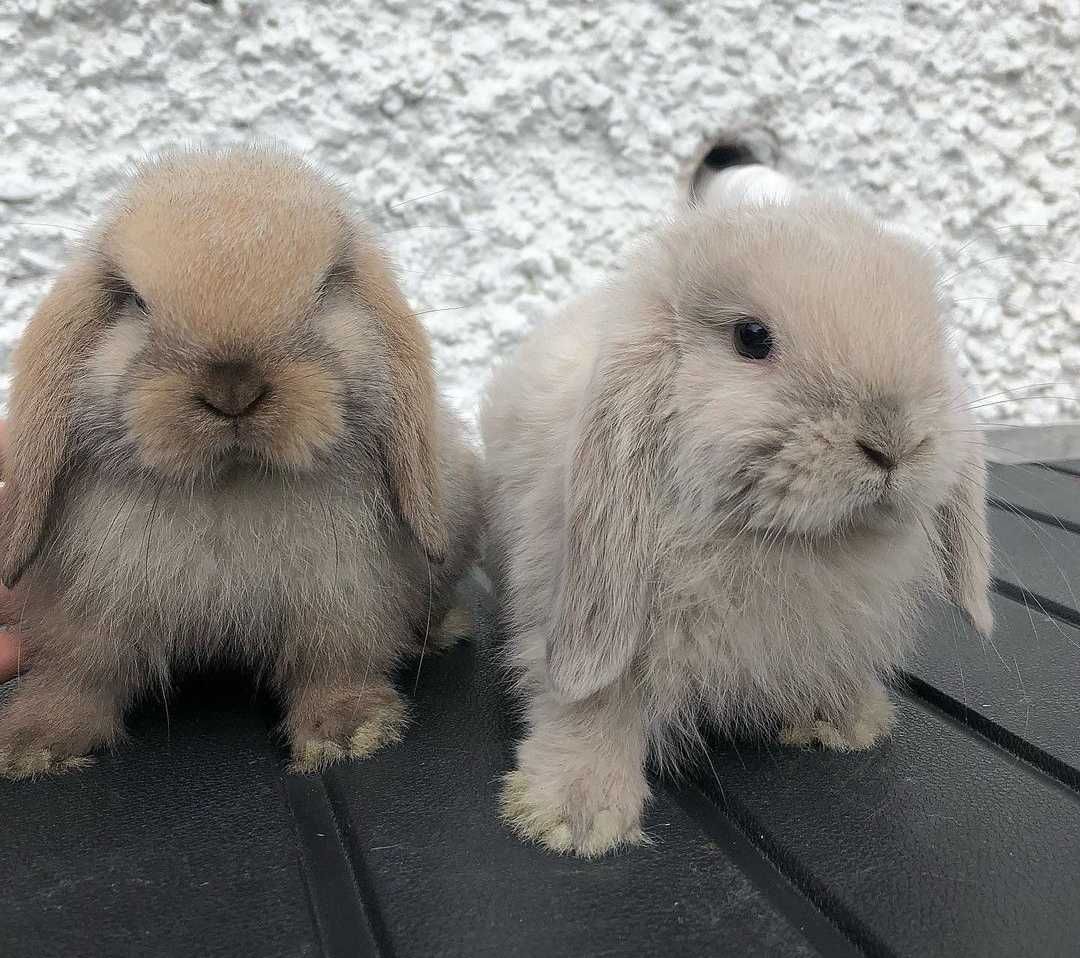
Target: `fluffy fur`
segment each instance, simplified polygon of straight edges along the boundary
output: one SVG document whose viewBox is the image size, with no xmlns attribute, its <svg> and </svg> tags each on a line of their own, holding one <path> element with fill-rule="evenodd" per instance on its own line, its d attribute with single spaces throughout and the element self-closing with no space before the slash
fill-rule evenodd
<svg viewBox="0 0 1080 958">
<path fill-rule="evenodd" d="M 166 690 L 174 667 L 224 658 L 246 662 L 281 691 L 294 767 L 304 771 L 346 755 L 362 755 L 399 736 L 407 713 L 388 676 L 402 657 L 437 639 L 455 582 L 474 558 L 478 510 L 476 457 L 436 393 L 426 335 L 397 288 L 385 257 L 335 186 L 294 157 L 264 148 L 170 157 L 141 168 L 94 234 L 85 253 L 65 271 L 30 323 L 16 354 L 4 509 L 0 521 L 4 582 L 11 586 L 30 567 L 16 597 L 32 665 L 0 719 L 0 773 L 16 777 L 69 767 L 121 735 L 123 710 L 145 690 Z"/>
<path fill-rule="evenodd" d="M 895 714 L 883 685 L 908 648 L 920 596 L 932 589 L 948 590 L 984 632 L 991 628 L 982 452 L 944 332 L 933 261 L 926 252 L 838 199 L 803 196 L 786 205 L 687 211 L 647 243 L 621 275 L 538 330 L 493 380 L 481 418 L 488 466 L 490 569 L 504 598 L 512 665 L 521 680 L 529 729 L 504 795 L 505 814 L 518 832 L 557 850 L 591 856 L 643 838 L 639 819 L 648 793 L 643 767 L 647 756 L 669 763 L 696 739 L 702 719 L 725 732 L 777 734 L 787 743 L 864 749 L 890 730 Z M 734 349 L 733 329 L 748 318 L 768 324 L 776 345 L 766 360 L 747 360 Z M 888 473 L 866 456 L 860 440 L 896 461 Z"/>
</svg>

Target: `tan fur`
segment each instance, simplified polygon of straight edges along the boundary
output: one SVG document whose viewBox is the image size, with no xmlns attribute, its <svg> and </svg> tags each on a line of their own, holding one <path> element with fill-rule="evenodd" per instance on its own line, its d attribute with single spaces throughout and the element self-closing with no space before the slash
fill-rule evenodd
<svg viewBox="0 0 1080 958">
<path fill-rule="evenodd" d="M 471 611 L 460 606 L 456 606 L 448 611 L 439 626 L 432 643 L 436 651 L 445 651 L 451 649 L 462 641 L 476 634 L 477 624 L 474 616 Z"/>
<path fill-rule="evenodd" d="M 105 294 L 101 289 L 93 262 L 77 262 L 58 280 L 23 335 L 13 359 L 14 381 L 9 400 L 9 441 L 5 460 L 6 508 L 0 516 L 0 548 L 6 549 L 0 573 L 0 579 L 9 589 L 16 584 L 36 552 L 51 500 L 54 484 L 64 463 L 75 396 L 75 377 L 79 363 L 99 335 L 105 321 Z"/>
<path fill-rule="evenodd" d="M 839 200 L 809 196 L 784 205 L 684 212 L 657 233 L 607 288 L 588 296 L 536 331 L 493 380 L 481 417 L 488 467 L 488 566 L 503 597 L 512 666 L 520 679 L 529 726 L 504 805 L 516 830 L 551 847 L 590 856 L 639 838 L 646 755 L 670 764 L 698 743 L 701 720 L 729 733 L 781 734 L 792 743 L 865 748 L 890 730 L 894 713 L 882 685 L 908 650 L 921 595 L 947 588 L 983 630 L 991 626 L 981 450 L 941 323 L 933 264 L 926 252 Z M 748 361 L 734 351 L 733 326 L 745 318 L 760 319 L 773 330 L 775 352 L 762 361 Z M 888 476 L 859 450 L 863 439 L 901 462 Z"/>
<path fill-rule="evenodd" d="M 890 733 L 896 722 L 896 710 L 880 682 L 874 681 L 854 697 L 844 711 L 825 716 L 819 715 L 805 720 L 804 724 L 787 726 L 781 729 L 780 740 L 787 745 L 806 747 L 817 745 L 840 751 L 866 750 Z"/>
<path fill-rule="evenodd" d="M 387 325 L 391 399 L 391 410 L 389 467 L 399 508 L 432 561 L 443 562 L 447 547 L 447 531 L 440 517 L 440 495 L 438 475 L 435 469 L 437 442 L 434 430 L 433 403 L 434 390 L 430 350 L 425 332 L 393 284 L 386 281 L 387 271 L 384 255 L 371 244 L 358 248 L 357 274 L 362 277 L 361 294 L 378 312 L 393 319 Z"/>
<path fill-rule="evenodd" d="M 289 735 L 294 744 L 292 770 L 296 772 L 314 772 L 337 760 L 348 757 L 363 758 L 384 746 L 400 742 L 408 721 L 407 710 L 400 696 L 391 685 L 365 687 L 363 694 L 358 696 L 354 687 L 348 685 L 335 689 L 323 690 L 311 699 L 298 701 L 289 717 Z"/>
<path fill-rule="evenodd" d="M 312 175 L 311 169 L 275 150 L 233 150 L 224 164 L 217 152 L 188 152 L 147 165 L 140 170 L 101 230 L 101 245 L 114 261 L 123 264 L 126 279 L 173 330 L 200 342 L 223 345 L 281 333 L 290 319 L 301 317 L 310 310 L 312 294 L 324 270 L 332 264 L 355 228 L 349 222 L 342 194 L 326 179 Z"/>
<path fill-rule="evenodd" d="M 343 194 L 302 162 L 276 150 L 181 154 L 143 167 L 32 320 L 17 353 L 7 474 L 11 493 L 1 515 L 11 548 L 2 571 L 12 583 L 36 554 L 23 606 L 33 669 L 0 719 L 0 773 L 23 774 L 72 766 L 71 759 L 119 738 L 124 709 L 142 693 L 167 689 L 173 665 L 226 658 L 246 661 L 283 693 L 295 766 L 307 770 L 335 757 L 358 756 L 400 735 L 405 712 L 387 677 L 401 657 L 416 653 L 450 607 L 453 585 L 473 559 L 478 522 L 475 455 L 435 391 L 426 339 L 366 226 L 350 218 Z"/>
</svg>

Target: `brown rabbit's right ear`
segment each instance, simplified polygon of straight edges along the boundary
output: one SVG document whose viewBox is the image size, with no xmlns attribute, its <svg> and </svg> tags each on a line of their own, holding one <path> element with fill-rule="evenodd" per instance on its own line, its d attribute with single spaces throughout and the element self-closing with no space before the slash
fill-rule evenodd
<svg viewBox="0 0 1080 958">
<path fill-rule="evenodd" d="M 65 461 L 75 392 L 75 380 L 81 361 L 93 345 L 95 333 L 104 321 L 108 298 L 100 267 L 88 259 L 73 264 L 61 275 L 30 321 L 13 356 L 14 375 L 10 399 L 3 476 L 6 487 L 0 522 L 0 547 L 3 551 L 0 579 L 7 588 L 13 587 L 33 560 L 39 548 L 54 487 Z"/>
<path fill-rule="evenodd" d="M 449 546 L 449 536 L 442 514 L 436 431 L 436 396 L 430 348 L 425 330 L 405 300 L 394 281 L 386 258 L 374 244 L 362 237 L 354 240 L 355 283 L 362 298 L 381 318 L 387 337 L 390 380 L 389 415 L 384 442 L 389 478 L 399 513 L 431 561 L 438 563 L 445 559 Z"/>
<path fill-rule="evenodd" d="M 577 427 L 568 478 L 564 561 L 547 649 L 548 672 L 556 690 L 571 701 L 581 700 L 610 685 L 626 672 L 645 637 L 656 547 L 657 497 L 662 484 L 666 432 L 664 401 L 673 378 L 673 351 L 661 335 L 654 340 L 620 348 L 616 354 L 599 359 Z"/>
</svg>

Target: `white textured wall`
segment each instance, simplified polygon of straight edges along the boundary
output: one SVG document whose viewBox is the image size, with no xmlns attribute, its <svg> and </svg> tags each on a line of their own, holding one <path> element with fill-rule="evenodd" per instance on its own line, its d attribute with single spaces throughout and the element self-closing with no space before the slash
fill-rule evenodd
<svg viewBox="0 0 1080 958">
<path fill-rule="evenodd" d="M 1080 2 L 1063 0 L 760 3 L 756 0 L 587 3 L 546 0 L 410 0 L 294 2 L 139 0 L 0 0 L 0 352 L 4 355 L 81 229 L 91 221 L 127 160 L 187 142 L 236 142 L 255 136 L 285 140 L 342 177 L 386 234 L 411 298 L 425 313 L 449 391 L 466 409 L 473 404 L 491 361 L 531 322 L 604 275 L 634 235 L 672 203 L 674 176 L 708 129 L 753 119 L 773 127 L 792 170 L 819 181 L 844 183 L 877 209 L 939 241 L 950 265 L 960 341 L 982 394 L 1033 383 L 1076 381 L 1080 367 Z M 1047 400 L 988 406 L 984 414 L 1040 421 L 1080 417 L 1075 402 Z"/>
</svg>

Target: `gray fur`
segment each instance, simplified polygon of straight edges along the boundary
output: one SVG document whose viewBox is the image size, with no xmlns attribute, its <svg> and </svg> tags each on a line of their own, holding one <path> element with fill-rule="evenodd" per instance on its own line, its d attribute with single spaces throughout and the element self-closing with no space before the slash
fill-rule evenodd
<svg viewBox="0 0 1080 958">
<path fill-rule="evenodd" d="M 488 470 L 489 565 L 504 599 L 511 662 L 526 701 L 529 730 L 505 793 L 505 812 L 517 831 L 554 849 L 592 855 L 641 838 L 640 815 L 647 793 L 642 767 L 647 755 L 670 763 L 698 739 L 701 720 L 725 732 L 779 733 L 786 743 L 865 748 L 890 729 L 894 712 L 882 686 L 907 653 L 921 597 L 940 589 L 960 601 L 982 629 L 990 628 L 982 452 L 941 323 L 934 264 L 925 251 L 838 200 L 808 197 L 786 206 L 688 211 L 659 231 L 608 287 L 574 304 L 531 336 L 492 382 L 481 418 Z M 775 330 L 776 355 L 756 364 L 737 356 L 732 345 L 732 324 L 744 317 L 762 319 Z M 868 438 L 902 461 L 887 481 L 867 463 L 855 439 Z"/>
</svg>

